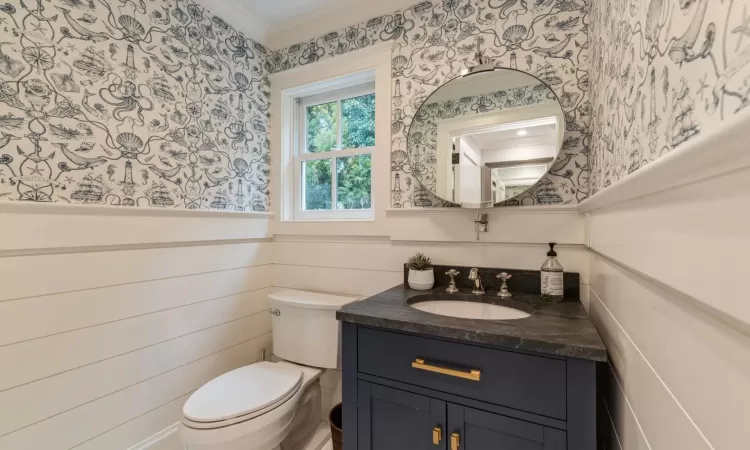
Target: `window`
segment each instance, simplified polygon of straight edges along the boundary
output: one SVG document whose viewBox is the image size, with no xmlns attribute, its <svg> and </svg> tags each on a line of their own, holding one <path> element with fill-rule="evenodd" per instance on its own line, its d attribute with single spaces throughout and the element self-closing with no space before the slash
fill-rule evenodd
<svg viewBox="0 0 750 450">
<path fill-rule="evenodd" d="M 296 144 L 293 151 L 294 219 L 301 220 L 353 219 L 368 219 L 373 217 L 371 172 L 372 168 L 372 155 L 375 144 L 375 95 L 373 82 L 317 95 L 297 98 L 296 103 Z"/>
</svg>

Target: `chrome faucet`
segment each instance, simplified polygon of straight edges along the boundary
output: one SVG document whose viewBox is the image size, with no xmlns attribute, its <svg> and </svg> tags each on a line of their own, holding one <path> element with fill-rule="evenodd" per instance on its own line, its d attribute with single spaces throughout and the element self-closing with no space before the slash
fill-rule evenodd
<svg viewBox="0 0 750 450">
<path fill-rule="evenodd" d="M 474 282 L 474 288 L 470 293 L 477 295 L 482 295 L 486 293 L 483 287 L 479 273 L 477 268 L 471 268 L 468 278 Z"/>
<path fill-rule="evenodd" d="M 445 292 L 450 293 L 458 293 L 459 289 L 457 288 L 455 280 L 455 276 L 459 275 L 461 273 L 455 269 L 451 269 L 446 272 L 446 273 L 450 278 L 449 286 L 446 288 Z"/>
</svg>

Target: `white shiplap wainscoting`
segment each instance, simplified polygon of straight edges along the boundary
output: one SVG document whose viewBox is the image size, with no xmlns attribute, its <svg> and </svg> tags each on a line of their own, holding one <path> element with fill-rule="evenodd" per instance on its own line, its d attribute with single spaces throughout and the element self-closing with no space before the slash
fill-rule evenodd
<svg viewBox="0 0 750 450">
<path fill-rule="evenodd" d="M 129 209 L 105 207 L 3 203 L 0 210 L 0 367 L 0 449 L 178 449 L 182 447 L 174 427 L 181 417 L 181 407 L 188 395 L 202 384 L 224 372 L 258 360 L 262 349 L 272 349 L 268 294 L 273 291 L 272 243 L 267 230 L 271 214 Z"/>
<path fill-rule="evenodd" d="M 479 242 L 475 240 L 473 215 L 466 210 L 435 212 L 425 214 L 388 211 L 387 218 L 381 222 L 384 231 L 391 231 L 389 236 L 297 234 L 277 234 L 274 238 L 274 261 L 277 267 L 277 282 L 280 287 L 301 288 L 357 295 L 370 295 L 403 282 L 403 263 L 416 252 L 422 252 L 431 257 L 434 263 L 444 265 L 511 268 L 535 270 L 540 268 L 546 258 L 549 241 L 558 242 L 560 257 L 567 270 L 581 273 L 581 284 L 588 284 L 587 272 L 588 256 L 585 247 L 585 217 L 575 211 L 553 209 L 536 211 L 532 208 L 519 208 L 513 211 L 495 211 L 490 213 L 490 232 L 481 234 Z"/>
<path fill-rule="evenodd" d="M 510 210 L 495 210 L 490 212 L 490 232 L 481 234 L 479 242 L 475 240 L 473 212 L 465 210 L 387 210 L 384 219 L 377 220 L 377 229 L 390 235 L 361 235 L 356 228 L 348 234 L 326 235 L 320 233 L 320 224 L 296 224 L 298 228 L 307 228 L 311 234 L 275 234 L 273 244 L 273 258 L 276 270 L 276 285 L 280 288 L 293 288 L 365 297 L 403 283 L 403 263 L 416 252 L 426 253 L 436 264 L 461 266 L 498 267 L 538 270 L 545 260 L 549 241 L 559 241 L 558 252 L 566 270 L 581 273 L 582 292 L 588 292 L 588 251 L 585 247 L 585 217 L 572 208 L 564 207 L 546 208 L 517 208 Z M 324 417 L 341 398 L 341 374 L 337 371 L 328 370 L 321 379 L 323 398 L 322 406 Z M 340 224 L 334 224 L 338 232 L 347 230 Z"/>
<path fill-rule="evenodd" d="M 750 304 L 747 300 L 747 256 L 750 252 L 750 156 L 746 147 L 750 137 L 750 115 L 744 113 L 706 134 L 700 135 L 647 167 L 613 185 L 578 206 L 589 215 L 590 279 L 590 313 L 609 351 L 608 386 L 605 402 L 607 449 L 624 450 L 659 449 L 713 450 L 745 448 L 750 440 L 747 406 L 750 401 Z"/>
</svg>

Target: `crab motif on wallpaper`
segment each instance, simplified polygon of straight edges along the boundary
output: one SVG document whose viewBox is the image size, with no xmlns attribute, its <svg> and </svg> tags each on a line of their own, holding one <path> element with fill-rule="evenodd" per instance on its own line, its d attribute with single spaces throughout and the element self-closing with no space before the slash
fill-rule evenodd
<svg viewBox="0 0 750 450">
<path fill-rule="evenodd" d="M 265 211 L 269 208 L 268 185 L 269 169 L 268 144 L 265 134 L 268 121 L 269 85 L 265 69 L 266 50 L 190 0 L 123 1 L 13 0 L 0 7 L 0 200 L 11 200 L 247 211 Z"/>
</svg>

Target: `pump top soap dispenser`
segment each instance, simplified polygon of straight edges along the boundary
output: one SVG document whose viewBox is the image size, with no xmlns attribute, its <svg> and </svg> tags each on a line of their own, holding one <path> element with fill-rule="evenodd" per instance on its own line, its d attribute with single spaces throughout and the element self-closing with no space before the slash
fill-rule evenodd
<svg viewBox="0 0 750 450">
<path fill-rule="evenodd" d="M 555 243 L 549 243 L 550 250 L 547 254 L 547 259 L 541 269 L 541 293 L 542 299 L 552 302 L 558 302 L 562 301 L 564 297 L 563 278 L 563 267 L 557 260 L 557 254 L 554 250 Z"/>
</svg>

